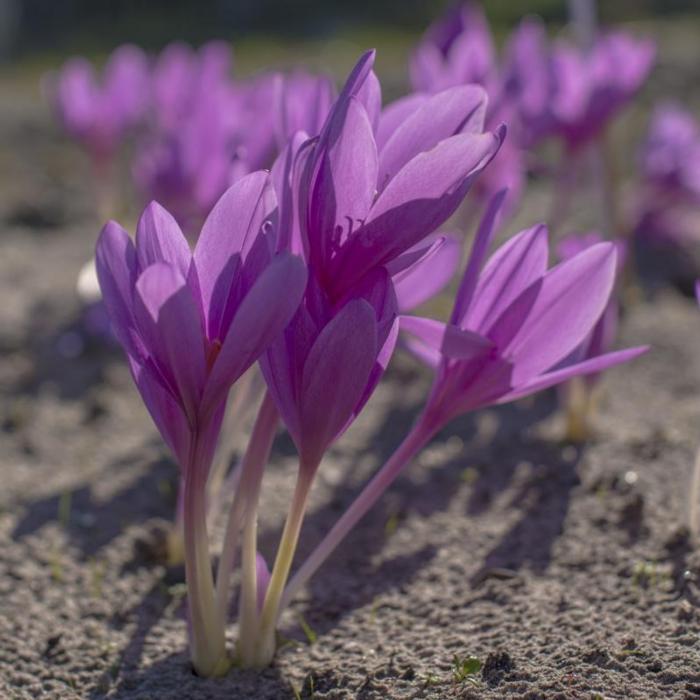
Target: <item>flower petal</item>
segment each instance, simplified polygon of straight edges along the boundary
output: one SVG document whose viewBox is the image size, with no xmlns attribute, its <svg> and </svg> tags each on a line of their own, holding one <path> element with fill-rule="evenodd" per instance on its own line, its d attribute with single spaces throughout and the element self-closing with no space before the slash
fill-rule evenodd
<svg viewBox="0 0 700 700">
<path fill-rule="evenodd" d="M 186 280 L 192 259 L 190 248 L 179 226 L 170 213 L 154 200 L 145 208 L 139 220 L 136 231 L 135 242 L 138 260 L 141 269 L 145 269 L 152 264 L 159 262 L 165 262 L 176 268 Z"/>
<path fill-rule="evenodd" d="M 301 459 L 311 467 L 316 467 L 325 450 L 352 417 L 358 403 L 362 397 L 377 356 L 377 333 L 375 313 L 369 303 L 362 299 L 356 299 L 347 303 L 322 330 L 310 351 L 304 367 L 301 400 L 301 418 L 302 430 Z"/>
<path fill-rule="evenodd" d="M 403 166 L 416 156 L 433 148 L 441 141 L 459 133 L 482 133 L 488 99 L 483 87 L 475 85 L 463 85 L 443 91 L 431 97 L 405 119 L 389 138 L 380 152 L 379 160 L 378 189 L 381 191 Z"/>
<path fill-rule="evenodd" d="M 431 150 L 415 157 L 393 178 L 374 204 L 365 225 L 352 236 L 337 257 L 332 276 L 336 284 L 347 289 L 371 267 L 387 263 L 431 233 L 452 215 L 462 201 L 473 181 L 498 151 L 506 131 L 502 128 L 495 133 L 475 134 L 460 134 L 444 140 Z"/>
<path fill-rule="evenodd" d="M 540 375 L 516 388 L 511 392 L 503 396 L 497 403 L 504 403 L 515 400 L 566 381 L 576 376 L 580 376 L 599 373 L 613 366 L 632 360 L 648 351 L 649 346 L 639 346 L 609 353 Z"/>
<path fill-rule="evenodd" d="M 441 235 L 431 245 L 423 249 L 423 254 L 417 261 L 393 276 L 393 281 L 399 305 L 400 310 L 404 312 L 415 308 L 440 292 L 451 280 L 460 262 L 462 246 L 460 241 L 455 236 Z"/>
<path fill-rule="evenodd" d="M 136 360 L 142 362 L 147 354 L 136 328 L 133 306 L 133 290 L 139 270 L 135 248 L 127 232 L 114 221 L 109 221 L 102 229 L 96 247 L 96 271 L 102 295 L 114 333 L 128 354 Z"/>
<path fill-rule="evenodd" d="M 405 120 L 422 105 L 429 99 L 428 95 L 420 93 L 413 93 L 397 100 L 391 103 L 384 108 L 381 113 L 375 136 L 378 150 L 381 152 L 388 141 Z"/>
<path fill-rule="evenodd" d="M 537 225 L 518 234 L 498 249 L 488 262 L 479 278 L 470 307 L 464 311 L 463 319 L 460 325 L 483 332 L 492 325 L 515 299 L 536 280 L 545 274 L 548 260 L 547 228 L 543 225 Z"/>
<path fill-rule="evenodd" d="M 276 198 L 267 172 L 257 171 L 240 179 L 224 193 L 206 219 L 194 252 L 193 265 L 194 285 L 200 292 L 207 336 L 211 339 L 221 338 L 225 333 L 223 319 L 230 314 L 228 307 L 239 266 L 238 261 L 245 260 L 261 229 L 270 218 L 276 207 Z"/>
<path fill-rule="evenodd" d="M 484 260 L 487 254 L 500 211 L 507 194 L 507 190 L 500 190 L 489 202 L 478 229 L 471 250 L 468 263 L 455 298 L 455 303 L 450 322 L 465 328 L 464 319 L 472 301 Z"/>
<path fill-rule="evenodd" d="M 513 387 L 530 380 L 541 372 L 551 368 L 581 343 L 601 316 L 608 302 L 613 286 L 616 270 L 616 250 L 613 244 L 601 243 L 554 267 L 536 284 L 541 286 L 527 316 L 520 329 L 506 348 L 502 348 L 503 355 L 514 363 Z"/>
<path fill-rule="evenodd" d="M 352 97 L 345 101 L 345 110 L 337 112 L 319 141 L 311 161 L 312 170 L 309 186 L 306 212 L 302 212 L 302 231 L 306 236 L 311 264 L 323 278 L 333 253 L 344 241 L 353 229 L 358 228 L 367 216 L 375 194 L 377 171 L 377 156 L 372 129 L 366 110 L 357 98 Z"/>
<path fill-rule="evenodd" d="M 135 316 L 142 336 L 158 368 L 169 385 L 181 399 L 184 410 L 192 423 L 197 415 L 206 373 L 205 349 L 201 318 L 189 286 L 179 271 L 167 263 L 159 262 L 149 267 L 141 274 L 136 283 L 135 304 Z"/>
<path fill-rule="evenodd" d="M 209 410 L 224 400 L 231 385 L 252 365 L 283 330 L 295 313 L 303 296 L 307 275 L 302 259 L 285 252 L 278 254 L 259 276 L 238 307 L 208 378 L 203 400 L 204 410 Z"/>
<path fill-rule="evenodd" d="M 488 339 L 474 332 L 463 330 L 453 325 L 426 318 L 409 316 L 401 316 L 401 330 L 405 330 L 417 338 L 426 346 L 439 351 L 442 356 L 452 359 L 463 360 L 471 360 L 490 352 L 494 348 L 494 344 Z"/>
</svg>

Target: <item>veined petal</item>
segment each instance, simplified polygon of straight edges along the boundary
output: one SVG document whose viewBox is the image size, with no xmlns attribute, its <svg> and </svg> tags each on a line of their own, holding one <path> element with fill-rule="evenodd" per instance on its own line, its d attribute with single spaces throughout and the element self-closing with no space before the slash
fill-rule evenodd
<svg viewBox="0 0 700 700">
<path fill-rule="evenodd" d="M 370 70 L 366 78 L 358 90 L 355 96 L 365 106 L 373 132 L 377 130 L 381 113 L 382 101 L 381 85 L 374 71 Z"/>
<path fill-rule="evenodd" d="M 154 200 L 145 208 L 139 220 L 136 231 L 135 241 L 138 260 L 141 269 L 145 269 L 149 266 L 158 262 L 165 262 L 176 268 L 186 280 L 192 259 L 190 248 L 179 226 L 170 213 Z"/>
<path fill-rule="evenodd" d="M 504 128 L 495 133 L 475 134 L 460 134 L 444 140 L 431 150 L 420 154 L 407 163 L 382 192 L 373 206 L 365 225 L 352 236 L 339 254 L 331 276 L 338 284 L 348 288 L 371 267 L 387 263 L 431 233 L 454 213 L 466 194 L 472 182 L 498 151 L 505 134 Z"/>
<path fill-rule="evenodd" d="M 298 131 L 290 138 L 285 147 L 280 153 L 272 167 L 270 177 L 275 190 L 278 203 L 278 224 L 277 251 L 286 250 L 297 255 L 304 255 L 299 226 L 298 203 L 295 199 L 294 195 L 297 191 L 295 183 L 299 176 L 299 169 L 303 167 L 303 163 L 297 161 L 303 145 L 308 142 L 308 135 L 304 132 Z"/>
<path fill-rule="evenodd" d="M 347 303 L 322 330 L 310 351 L 304 368 L 301 399 L 302 460 L 314 466 L 321 458 L 327 447 L 347 424 L 363 395 L 377 356 L 377 333 L 375 313 L 369 303 L 362 299 L 356 299 Z"/>
<path fill-rule="evenodd" d="M 463 360 L 472 360 L 490 353 L 495 345 L 488 339 L 474 332 L 463 330 L 453 325 L 421 317 L 401 316 L 401 330 L 405 330 L 417 338 L 428 347 L 438 350 L 442 356 L 452 359 Z"/>
<path fill-rule="evenodd" d="M 328 125 L 328 131 L 319 141 L 314 158 L 315 165 L 309 190 L 308 208 L 306 212 L 306 231 L 311 265 L 320 271 L 326 270 L 333 253 L 347 238 L 353 230 L 360 227 L 367 216 L 374 197 L 377 179 L 377 154 L 371 125 L 365 108 L 357 98 L 351 96 L 346 102 L 344 111 L 336 113 L 334 120 Z"/>
<path fill-rule="evenodd" d="M 491 199 L 483 216 L 475 237 L 467 266 L 455 298 L 455 303 L 451 317 L 451 323 L 465 328 L 464 318 L 469 308 L 478 282 L 480 273 L 492 239 L 499 213 L 507 194 L 507 190 L 501 190 Z"/>
<path fill-rule="evenodd" d="M 538 376 L 518 386 L 513 390 L 499 399 L 498 403 L 504 403 L 515 400 L 566 381 L 576 376 L 581 376 L 599 373 L 613 366 L 632 360 L 648 351 L 649 346 L 640 346 L 608 353 L 550 372 Z"/>
<path fill-rule="evenodd" d="M 114 221 L 110 221 L 102 229 L 96 247 L 96 271 L 103 298 L 115 335 L 128 354 L 140 363 L 147 354 L 136 328 L 133 305 L 133 290 L 138 274 L 138 265 L 136 251 L 128 233 Z"/>
<path fill-rule="evenodd" d="M 488 98 L 483 88 L 476 85 L 463 85 L 446 90 L 431 97 L 403 121 L 389 138 L 380 152 L 379 160 L 378 189 L 381 191 L 403 166 L 416 156 L 433 148 L 441 141 L 459 133 L 482 133 Z"/>
<path fill-rule="evenodd" d="M 160 262 L 149 267 L 141 274 L 136 283 L 135 304 L 135 316 L 140 330 L 154 360 L 166 379 L 177 392 L 188 417 L 192 422 L 197 414 L 206 372 L 205 349 L 201 318 L 196 303 L 184 278 L 176 268 L 166 263 Z"/>
<path fill-rule="evenodd" d="M 384 108 L 381 113 L 375 136 L 378 150 L 381 153 L 384 147 L 395 132 L 407 118 L 429 99 L 429 95 L 421 93 L 413 93 L 397 100 L 391 103 Z"/>
<path fill-rule="evenodd" d="M 460 325 L 483 332 L 492 325 L 515 299 L 534 282 L 545 274 L 548 260 L 547 228 L 543 225 L 537 225 L 518 234 L 502 245 L 489 260 L 479 278 L 471 305 L 465 311 Z"/>
<path fill-rule="evenodd" d="M 440 292 L 450 281 L 459 265 L 462 247 L 461 242 L 453 235 L 441 235 L 430 245 L 423 249 L 421 257 L 412 264 L 393 276 L 393 282 L 399 304 L 400 310 L 404 312 L 415 308 Z"/>
<path fill-rule="evenodd" d="M 292 318 L 302 298 L 307 278 L 306 269 L 301 259 L 283 251 L 277 255 L 261 274 L 241 303 L 231 323 L 226 336 L 208 377 L 203 399 L 204 411 L 214 408 L 224 400 L 231 385 L 252 365 L 283 330 Z"/>
<path fill-rule="evenodd" d="M 616 270 L 616 250 L 614 244 L 602 243 L 591 247 L 580 254 L 552 268 L 537 284 L 541 286 L 526 319 L 507 347 L 502 349 L 502 354 L 514 363 L 513 386 L 527 381 L 553 366 L 582 342 L 602 315 L 612 291 Z"/>
<path fill-rule="evenodd" d="M 202 300 L 202 309 L 209 339 L 224 340 L 219 336 L 225 334 L 223 319 L 228 313 L 228 305 L 239 267 L 238 261 L 244 261 L 265 222 L 269 220 L 276 207 L 276 198 L 267 173 L 259 170 L 244 177 L 236 182 L 219 200 L 205 221 L 194 252 L 193 265 L 193 275 Z"/>
<path fill-rule="evenodd" d="M 134 380 L 148 410 L 161 435 L 180 465 L 186 464 L 189 456 L 191 433 L 186 417 L 181 406 L 163 386 L 150 367 L 141 365 L 130 359 L 129 363 Z"/>
</svg>

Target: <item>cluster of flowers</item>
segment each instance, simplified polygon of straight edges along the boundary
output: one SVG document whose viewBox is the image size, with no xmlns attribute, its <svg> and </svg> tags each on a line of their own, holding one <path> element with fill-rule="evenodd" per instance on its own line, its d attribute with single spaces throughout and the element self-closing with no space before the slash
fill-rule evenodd
<svg viewBox="0 0 700 700">
<path fill-rule="evenodd" d="M 406 313 L 442 288 L 458 265 L 460 248 L 435 232 L 454 214 L 477 179 L 490 168 L 506 138 L 505 127 L 488 128 L 489 100 L 483 87 L 462 84 L 382 108 L 381 86 L 373 70 L 374 52 L 362 55 L 316 133 L 293 132 L 269 172 L 256 170 L 237 179 L 207 215 L 193 252 L 175 219 L 157 203 L 148 206 L 138 222 L 135 241 L 114 221 L 105 226 L 97 243 L 97 272 L 107 308 L 145 404 L 184 472 L 184 538 L 192 661 L 200 675 L 224 674 L 231 663 L 224 643 L 234 557 L 241 549 L 241 587 L 237 663 L 247 667 L 264 667 L 275 655 L 275 630 L 280 611 L 424 445 L 456 416 L 489 405 L 511 401 L 580 375 L 594 374 L 641 354 L 643 348 L 603 353 L 597 331 L 611 298 L 617 269 L 615 243 L 589 241 L 550 269 L 547 230 L 542 224 L 521 232 L 488 255 L 505 197 L 503 190 L 490 199 L 477 231 L 448 323 Z M 434 370 L 434 382 L 419 418 L 397 449 L 308 558 L 289 579 L 309 493 L 326 451 L 362 410 L 388 366 L 401 332 L 407 346 Z M 267 386 L 243 460 L 215 581 L 206 520 L 206 485 L 229 391 L 236 381 L 257 362 Z M 280 419 L 291 436 L 299 454 L 297 482 L 273 566 L 270 570 L 256 546 L 257 503 L 264 469 Z"/>
<path fill-rule="evenodd" d="M 65 131 L 88 151 L 99 176 L 103 178 L 129 135 L 136 138 L 132 168 L 133 179 L 144 200 L 156 199 L 164 204 L 188 231 L 200 224 L 213 205 L 231 184 L 247 173 L 269 166 L 277 152 L 299 128 L 317 134 L 336 94 L 331 80 L 299 71 L 288 75 L 269 72 L 245 81 L 231 78 L 232 58 L 228 43 L 213 41 L 195 51 L 183 43 L 172 43 L 152 62 L 141 49 L 127 44 L 114 51 L 99 78 L 91 64 L 83 58 L 72 58 L 49 81 L 49 96 L 55 112 Z"/>
</svg>

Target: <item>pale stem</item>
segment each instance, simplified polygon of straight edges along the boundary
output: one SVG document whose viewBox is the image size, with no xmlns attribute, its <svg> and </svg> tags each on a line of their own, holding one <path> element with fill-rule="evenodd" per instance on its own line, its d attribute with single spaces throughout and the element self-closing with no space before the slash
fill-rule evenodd
<svg viewBox="0 0 700 700">
<path fill-rule="evenodd" d="M 192 437 L 189 462 L 186 466 L 185 474 L 183 519 L 184 531 L 185 569 L 188 595 L 189 615 L 190 650 L 193 666 L 198 674 L 204 676 L 223 675 L 229 666 L 225 651 L 224 620 L 218 615 L 216 610 L 206 518 L 205 495 L 205 484 L 207 465 L 202 463 L 201 452 L 203 447 L 196 431 Z"/>
<path fill-rule="evenodd" d="M 207 488 L 208 516 L 208 525 L 213 526 L 221 513 L 227 495 L 235 492 L 240 476 L 242 458 L 229 470 L 230 454 L 238 449 L 246 436 L 251 418 L 255 411 L 259 409 L 262 392 L 262 384 L 258 381 L 259 377 L 256 366 L 246 372 L 234 386 L 231 393 L 225 419 L 228 427 L 216 456 L 214 466 L 209 476 Z"/>
<path fill-rule="evenodd" d="M 253 667 L 262 668 L 270 664 L 275 652 L 275 632 L 280 609 L 280 602 L 293 560 L 297 545 L 308 497 L 314 474 L 318 465 L 308 465 L 300 462 L 300 466 L 294 493 L 281 538 L 260 618 L 259 630 L 254 657 L 251 664 Z"/>
<path fill-rule="evenodd" d="M 691 534 L 696 535 L 700 530 L 700 447 L 696 453 L 691 480 L 689 499 L 689 514 L 688 523 Z"/>
<path fill-rule="evenodd" d="M 390 458 L 368 483 L 330 531 L 307 558 L 291 579 L 285 590 L 281 601 L 280 610 L 284 609 L 349 532 L 370 509 L 411 460 L 428 442 L 435 433 L 437 428 L 429 427 L 423 420 L 419 420 Z"/>
<path fill-rule="evenodd" d="M 220 617 L 225 618 L 228 608 L 230 580 L 234 565 L 240 529 L 247 511 L 251 509 L 256 513 L 256 505 L 264 468 L 267 462 L 278 423 L 278 413 L 272 397 L 266 392 L 259 410 L 250 440 L 242 462 L 240 479 L 229 514 L 216 581 L 216 602 Z"/>
</svg>

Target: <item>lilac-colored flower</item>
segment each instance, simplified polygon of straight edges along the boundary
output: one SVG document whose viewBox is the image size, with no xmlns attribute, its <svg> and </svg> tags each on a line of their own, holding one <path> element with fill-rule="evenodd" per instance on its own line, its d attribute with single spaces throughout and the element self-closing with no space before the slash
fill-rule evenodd
<svg viewBox="0 0 700 700">
<path fill-rule="evenodd" d="M 549 46 L 545 27 L 538 18 L 525 18 L 511 34 L 505 48 L 501 76 L 501 100 L 514 115 L 513 123 L 509 122 L 510 132 L 513 138 L 523 147 L 530 147 L 543 137 L 549 135 L 552 125 L 549 115 L 550 102 L 554 89 L 552 73 L 550 69 Z"/>
<path fill-rule="evenodd" d="M 554 131 L 563 137 L 569 149 L 576 149 L 600 134 L 610 121 L 636 94 L 647 78 L 652 67 L 655 53 L 654 43 L 647 39 L 638 40 L 622 32 L 610 32 L 597 38 L 589 53 L 562 42 L 553 47 L 550 59 L 554 85 L 550 111 Z"/>
<path fill-rule="evenodd" d="M 229 117 L 230 95 L 222 85 L 193 104 L 190 110 L 181 115 L 177 129 L 157 131 L 142 141 L 133 164 L 133 177 L 144 200 L 154 199 L 161 202 L 188 232 L 201 223 L 216 202 L 231 184 L 249 171 L 249 165 L 238 157 Z"/>
<path fill-rule="evenodd" d="M 193 253 L 173 217 L 155 202 L 147 207 L 138 223 L 135 244 L 116 222 L 106 224 L 97 243 L 96 266 L 104 300 L 116 335 L 126 351 L 134 380 L 156 425 L 182 467 L 184 482 L 184 539 L 189 601 L 191 650 L 194 666 L 202 675 L 216 675 L 227 668 L 224 646 L 224 622 L 216 608 L 206 530 L 205 485 L 219 434 L 226 399 L 231 385 L 250 367 L 288 323 L 300 301 L 307 280 L 303 261 L 285 252 L 273 255 L 275 196 L 267 175 L 258 171 L 240 180 L 226 192 L 207 218 Z"/>
<path fill-rule="evenodd" d="M 497 152 L 505 133 L 503 128 L 494 133 L 482 132 L 487 97 L 479 86 L 459 86 L 411 104 L 415 109 L 392 115 L 396 128 L 386 129 L 378 109 L 378 84 L 371 69 L 375 54 L 371 52 L 362 57 L 348 79 L 317 140 L 300 147 L 295 161 L 302 170 L 299 189 L 299 218 L 300 236 L 308 264 L 324 290 L 335 300 L 341 298 L 372 268 L 388 264 L 433 232 L 455 212 L 475 179 Z"/>
<path fill-rule="evenodd" d="M 160 54 L 153 70 L 152 80 L 153 106 L 155 126 L 159 131 L 178 131 L 183 119 L 187 119 L 189 114 L 197 109 L 198 103 L 202 99 L 207 100 L 213 91 L 218 92 L 229 83 L 232 60 L 231 50 L 229 45 L 221 41 L 212 41 L 205 44 L 196 52 L 189 45 L 179 42 L 170 43 Z"/>
<path fill-rule="evenodd" d="M 272 254 L 273 239 L 272 222 L 276 197 L 265 172 L 255 172 L 243 178 L 226 192 L 205 221 L 193 254 L 175 219 L 155 201 L 144 210 L 137 227 L 135 243 L 115 221 L 105 225 L 97 245 L 96 265 L 103 295 L 117 337 L 127 353 L 134 378 L 158 427 L 181 464 L 187 464 L 191 433 L 204 414 L 210 419 L 221 406 L 229 387 L 255 360 L 292 317 L 301 298 L 306 277 L 302 262 L 287 253 Z"/>
<path fill-rule="evenodd" d="M 411 57 L 410 68 L 411 81 L 415 90 L 430 93 L 438 92 L 450 87 L 474 83 L 486 87 L 490 95 L 497 78 L 497 71 L 495 51 L 489 25 L 483 12 L 477 4 L 469 2 L 451 8 L 445 15 L 429 27 L 419 45 Z"/>
<path fill-rule="evenodd" d="M 437 371 L 423 421 L 434 430 L 460 414 L 492 404 L 508 402 L 562 382 L 575 376 L 597 372 L 640 355 L 644 347 L 593 356 L 581 361 L 566 362 L 566 358 L 589 336 L 608 304 L 616 273 L 616 250 L 613 244 L 599 243 L 548 270 L 547 229 L 541 225 L 522 231 L 496 251 L 481 270 L 492 234 L 497 209 L 500 203 L 496 200 L 487 212 L 476 238 L 468 266 L 461 284 L 449 324 L 422 318 L 402 317 L 401 327 L 414 336 L 414 350 Z"/>
<path fill-rule="evenodd" d="M 333 304 L 311 276 L 303 303 L 282 336 L 274 343 L 261 359 L 261 367 L 271 393 L 299 452 L 302 468 L 313 472 L 330 444 L 344 431 L 361 410 L 377 384 L 393 352 L 398 332 L 397 303 L 390 276 L 384 268 L 376 268 L 344 298 Z"/>
<path fill-rule="evenodd" d="M 294 134 L 301 131 L 312 137 L 318 135 L 336 98 L 336 90 L 331 80 L 324 76 L 317 76 L 300 70 L 287 75 L 277 75 L 275 86 L 276 93 L 275 124 L 275 134 L 278 150 L 282 151 Z"/>
<path fill-rule="evenodd" d="M 700 126 L 694 116 L 679 105 L 669 103 L 657 106 L 653 113 L 646 138 L 642 146 L 640 159 L 642 172 L 645 183 L 659 189 L 658 195 L 677 197 L 695 202 L 700 202 Z"/>
<path fill-rule="evenodd" d="M 127 132 L 139 123 L 144 117 L 148 99 L 148 62 L 144 53 L 135 46 L 125 45 L 113 51 L 99 79 L 90 63 L 82 58 L 71 58 L 51 81 L 50 88 L 52 101 L 57 114 L 67 132 L 86 147 L 95 161 L 100 163 L 112 158 Z"/>
</svg>

